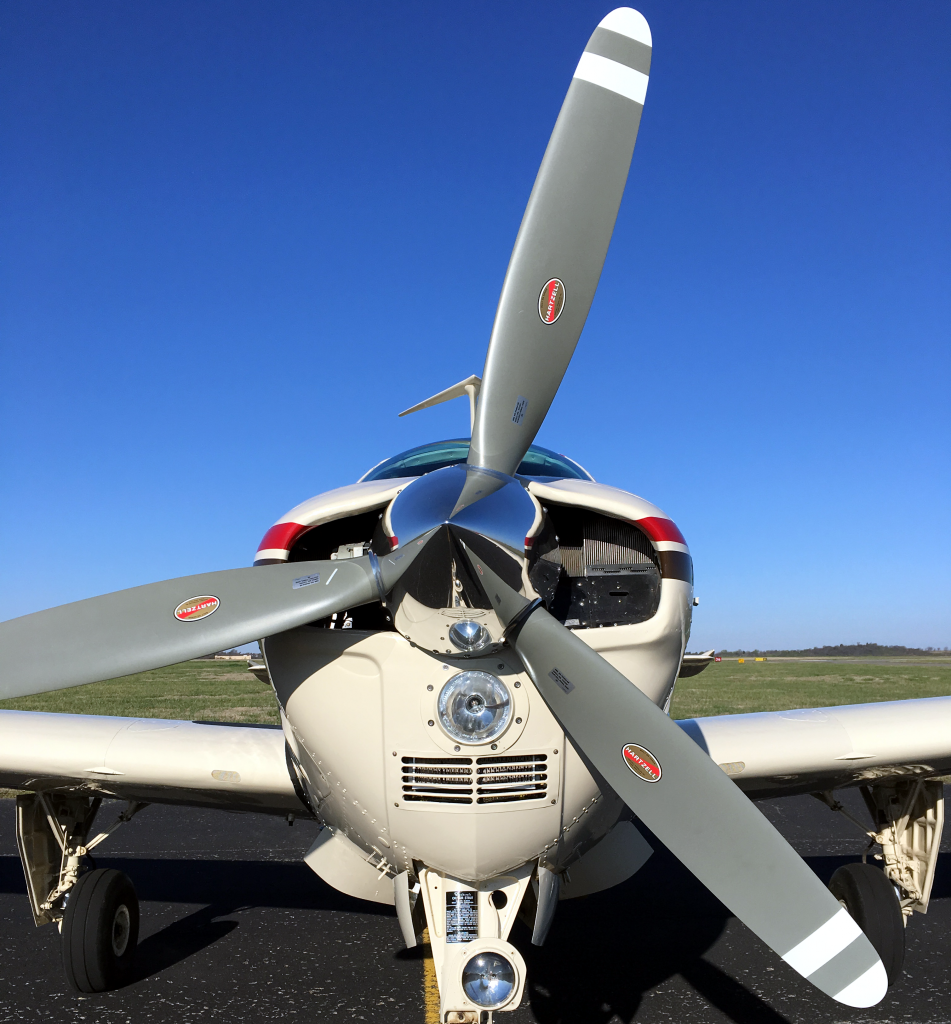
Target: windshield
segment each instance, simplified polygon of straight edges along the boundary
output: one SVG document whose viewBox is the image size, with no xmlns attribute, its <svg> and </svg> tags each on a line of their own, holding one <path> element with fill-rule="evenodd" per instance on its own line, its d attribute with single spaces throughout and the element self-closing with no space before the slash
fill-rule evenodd
<svg viewBox="0 0 951 1024">
<path fill-rule="evenodd" d="M 434 470 L 466 462 L 468 455 L 469 439 L 455 439 L 420 446 L 381 462 L 362 477 L 361 482 L 423 475 Z M 532 445 L 517 470 L 517 475 L 531 477 L 593 479 L 580 465 L 564 456 L 536 445 Z"/>
</svg>

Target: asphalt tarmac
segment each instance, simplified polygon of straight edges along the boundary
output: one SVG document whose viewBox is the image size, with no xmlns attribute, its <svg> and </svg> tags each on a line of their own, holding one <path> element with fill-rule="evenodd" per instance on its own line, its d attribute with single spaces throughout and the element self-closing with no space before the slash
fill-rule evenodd
<svg viewBox="0 0 951 1024">
<path fill-rule="evenodd" d="M 314 823 L 233 814 L 151 806 L 97 850 L 99 866 L 121 868 L 134 880 L 141 902 L 142 922 L 136 977 L 122 990 L 82 998 L 67 987 L 60 962 L 59 935 L 53 927 L 34 928 L 15 844 L 13 801 L 0 801 L 0 1021 L 91 1022 L 174 1022 L 355 1021 L 427 1023 L 421 952 L 403 950 L 393 909 L 344 897 L 324 884 L 298 860 L 317 834 Z M 836 1004 L 813 989 L 766 948 L 661 847 L 635 877 L 609 892 L 562 903 L 545 948 L 533 948 L 520 924 L 511 935 L 528 962 L 529 980 L 522 1005 L 514 1013 L 497 1015 L 498 1024 L 592 1024 L 676 1022 L 680 1024 L 830 1024 L 834 1022 L 946 1024 L 951 1020 L 951 853 L 942 853 L 929 915 L 916 915 L 908 929 L 904 976 L 877 1008 L 855 1011 Z M 808 796 L 760 805 L 822 879 L 858 855 L 865 843 L 855 827 Z"/>
</svg>

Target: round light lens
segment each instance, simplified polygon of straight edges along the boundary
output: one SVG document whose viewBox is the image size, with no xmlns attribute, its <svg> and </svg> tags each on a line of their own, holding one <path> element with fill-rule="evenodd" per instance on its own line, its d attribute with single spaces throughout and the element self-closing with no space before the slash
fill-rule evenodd
<svg viewBox="0 0 951 1024">
<path fill-rule="evenodd" d="M 476 955 L 467 962 L 463 970 L 462 977 L 463 988 L 467 998 L 479 1006 L 488 1008 L 500 1006 L 509 998 L 516 984 L 516 977 L 514 969 L 507 959 L 496 953 L 487 951 Z"/>
<path fill-rule="evenodd" d="M 449 631 L 449 639 L 457 649 L 466 653 L 476 652 L 487 646 L 491 639 L 490 635 L 483 625 L 471 620 L 465 620 L 453 624 Z"/>
<path fill-rule="evenodd" d="M 509 691 L 499 678 L 489 673 L 478 671 L 467 671 L 458 674 L 450 679 L 441 690 L 437 705 L 440 723 L 449 735 L 460 742 L 470 744 L 486 743 L 500 735 L 508 725 L 511 715 L 511 702 Z"/>
</svg>

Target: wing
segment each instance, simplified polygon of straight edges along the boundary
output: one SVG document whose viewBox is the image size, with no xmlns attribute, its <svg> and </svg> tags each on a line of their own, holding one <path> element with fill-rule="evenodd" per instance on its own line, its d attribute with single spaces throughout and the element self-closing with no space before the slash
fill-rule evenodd
<svg viewBox="0 0 951 1024">
<path fill-rule="evenodd" d="M 717 716 L 684 720 L 677 723 L 750 797 L 763 798 L 858 786 L 880 779 L 905 775 L 929 777 L 951 774 L 951 697 L 931 698 L 762 713 Z"/>
<path fill-rule="evenodd" d="M 170 720 L 4 711 L 0 713 L 0 786 L 28 790 L 66 789 L 86 795 L 285 815 L 305 816 L 310 812 L 297 795 L 282 731 L 279 726 L 227 725 Z"/>
</svg>

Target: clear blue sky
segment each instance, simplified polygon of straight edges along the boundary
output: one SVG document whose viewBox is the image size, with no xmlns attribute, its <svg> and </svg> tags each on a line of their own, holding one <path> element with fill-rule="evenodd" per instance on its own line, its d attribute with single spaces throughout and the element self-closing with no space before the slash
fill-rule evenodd
<svg viewBox="0 0 951 1024">
<path fill-rule="evenodd" d="M 266 527 L 306 496 L 352 481 L 380 459 L 422 442 L 468 432 L 464 401 L 397 420 L 398 411 L 474 372 L 479 374 L 509 253 L 543 151 L 581 49 L 610 3 L 354 4 L 222 0 L 134 3 L 7 0 L 0 15 L 2 98 L 2 465 L 0 618 L 167 577 L 249 564 Z M 690 648 L 866 642 L 951 645 L 949 317 L 951 5 L 943 2 L 645 2 L 640 6 L 654 30 L 654 66 L 627 191 L 592 314 L 539 442 L 573 456 L 599 478 L 654 500 L 680 525 L 693 550 L 700 603 Z"/>
</svg>

